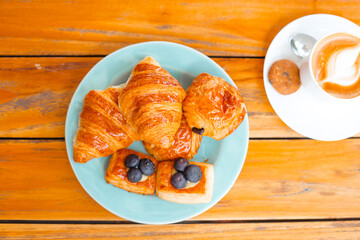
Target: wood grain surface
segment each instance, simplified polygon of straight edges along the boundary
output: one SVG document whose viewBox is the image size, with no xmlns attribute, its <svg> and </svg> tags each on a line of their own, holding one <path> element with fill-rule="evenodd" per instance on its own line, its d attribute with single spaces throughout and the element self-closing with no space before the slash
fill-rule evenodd
<svg viewBox="0 0 360 240">
<path fill-rule="evenodd" d="M 159 40 L 171 41 L 187 45 L 209 55 L 234 56 L 264 56 L 268 45 L 279 30 L 292 21 L 302 16 L 317 13 L 329 13 L 345 17 L 359 24 L 360 20 L 358 1 L 332 0 L 315 1 L 311 0 L 271 0 L 267 1 L 259 0 L 249 1 L 245 0 L 235 1 L 224 0 L 213 2 L 209 5 L 209 1 L 205 0 L 194 1 L 188 0 L 177 1 L 153 0 L 150 4 L 147 0 L 136 1 L 92 0 L 70 1 L 66 0 L 56 1 L 39 0 L 35 1 L 11 0 L 1 0 L 0 5 L 0 55 L 87 55 L 106 54 L 130 44 L 146 41 Z"/>
<path fill-rule="evenodd" d="M 281 0 L 222 0 L 218 1 L 198 0 L 165 1 L 161 0 L 146 1 L 94 0 L 0 0 L 0 223 L 0 239 L 241 239 L 360 239 L 360 139 L 356 138 L 335 142 L 323 142 L 305 139 L 285 125 L 275 113 L 268 101 L 264 90 L 262 73 L 264 57 L 268 46 L 279 30 L 292 21 L 307 14 L 326 13 L 338 15 L 360 24 L 360 0 L 291 1 Z M 192 47 L 210 56 L 233 78 L 246 102 L 250 123 L 250 144 L 244 168 L 231 190 L 219 203 L 204 213 L 182 224 L 155 226 L 133 224 L 112 214 L 100 206 L 86 193 L 77 180 L 70 166 L 63 140 L 66 112 L 73 93 L 83 77 L 103 56 L 130 44 L 158 40 L 176 42 Z M 32 138 L 38 140 L 21 140 L 17 138 Z M 350 221 L 335 221 L 346 218 Z"/>
<path fill-rule="evenodd" d="M 245 165 L 238 179 L 228 194 L 218 204 L 192 220 L 202 220 L 291 219 L 338 218 L 360 218 L 360 141 L 356 139 L 334 142 L 322 142 L 310 140 L 251 140 Z M 1 140 L 0 145 L 1 156 L 0 161 L 0 219 L 49 220 L 122 220 L 104 209 L 92 199 L 83 189 L 78 182 L 72 170 L 66 154 L 64 141 L 60 140 L 41 140 L 36 141 L 24 140 Z"/>
<path fill-rule="evenodd" d="M 64 128 L 67 109 L 72 96 L 79 83 L 86 74 L 101 58 L 85 57 L 87 58 L 78 57 L 54 58 L 46 57 L 44 58 L 0 58 L 0 137 L 16 137 L 25 138 L 48 137 L 52 138 L 59 137 L 64 137 Z M 228 73 L 235 82 L 245 100 L 249 115 L 250 125 L 250 137 L 262 138 L 287 137 L 303 137 L 284 124 L 273 110 L 265 94 L 262 75 L 263 59 L 241 58 L 213 58 L 217 63 Z"/>
<path fill-rule="evenodd" d="M 2 240 L 13 239 L 23 240 L 28 239 L 45 239 L 67 239 L 71 240 L 80 239 L 129 239 L 134 240 L 147 239 L 166 240 L 170 239 L 179 240 L 190 239 L 195 240 L 206 239 L 251 240 L 255 239 L 260 240 L 287 240 L 291 239 L 314 240 L 331 240 L 335 239 L 348 240 L 353 240 L 358 239 L 360 232 L 360 221 L 338 221 L 334 222 L 300 222 L 278 223 L 256 223 L 206 224 L 182 224 L 153 226 L 149 225 L 127 224 L 79 224 L 75 225 L 67 224 L 0 224 L 0 236 Z"/>
</svg>

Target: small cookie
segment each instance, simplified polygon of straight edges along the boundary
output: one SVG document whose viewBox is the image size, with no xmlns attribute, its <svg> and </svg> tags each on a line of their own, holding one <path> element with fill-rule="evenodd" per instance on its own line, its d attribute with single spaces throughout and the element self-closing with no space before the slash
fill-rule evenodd
<svg viewBox="0 0 360 240">
<path fill-rule="evenodd" d="M 298 90 L 300 88 L 301 84 L 299 73 L 299 69 L 297 65 L 293 62 L 289 60 L 283 59 L 275 62 L 274 62 L 270 68 L 268 75 L 269 80 L 272 85 L 280 94 L 287 95 L 291 94 Z"/>
</svg>

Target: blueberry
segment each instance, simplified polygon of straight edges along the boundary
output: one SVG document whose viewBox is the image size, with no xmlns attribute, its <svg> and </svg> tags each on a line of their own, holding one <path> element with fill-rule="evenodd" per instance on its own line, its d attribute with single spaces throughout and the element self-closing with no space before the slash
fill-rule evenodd
<svg viewBox="0 0 360 240">
<path fill-rule="evenodd" d="M 179 172 L 178 172 L 174 174 L 171 179 L 171 184 L 177 189 L 182 189 L 187 185 L 187 181 L 183 173 Z"/>
<path fill-rule="evenodd" d="M 128 168 L 137 167 L 139 164 L 140 159 L 139 158 L 136 154 L 131 154 L 127 156 L 125 160 L 125 166 Z"/>
<path fill-rule="evenodd" d="M 129 180 L 129 181 L 134 182 L 138 182 L 140 181 L 142 177 L 142 173 L 141 172 L 138 168 L 132 167 L 132 169 L 131 167 L 127 173 L 127 176 Z"/>
<path fill-rule="evenodd" d="M 186 159 L 182 158 L 179 158 L 175 160 L 174 164 L 174 168 L 178 171 L 183 172 L 185 169 L 189 164 L 189 163 Z"/>
<path fill-rule="evenodd" d="M 140 159 L 139 168 L 144 175 L 149 176 L 153 173 L 155 169 L 155 165 L 154 164 L 151 160 L 147 158 L 142 158 L 144 159 Z"/>
<path fill-rule="evenodd" d="M 202 175 L 201 169 L 196 165 L 190 164 L 185 170 L 185 176 L 188 181 L 193 182 L 197 182 L 201 179 Z"/>
<path fill-rule="evenodd" d="M 193 132 L 196 134 L 201 135 L 205 132 L 204 128 L 199 129 L 195 127 L 193 127 L 192 129 L 192 133 Z"/>
</svg>

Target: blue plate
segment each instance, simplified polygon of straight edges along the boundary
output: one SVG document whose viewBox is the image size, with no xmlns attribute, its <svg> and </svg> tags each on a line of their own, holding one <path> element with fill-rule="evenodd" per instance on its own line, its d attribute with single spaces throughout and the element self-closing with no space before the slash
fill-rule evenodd
<svg viewBox="0 0 360 240">
<path fill-rule="evenodd" d="M 205 72 L 220 77 L 235 86 L 234 82 L 222 68 L 205 55 L 191 48 L 178 44 L 167 42 L 146 42 L 129 46 L 116 51 L 107 56 L 95 65 L 84 78 L 73 95 L 67 114 L 65 134 L 67 153 L 76 176 L 82 186 L 92 198 L 109 211 L 118 216 L 136 222 L 150 224 L 164 224 L 178 222 L 195 216 L 207 210 L 217 203 L 231 188 L 238 176 L 244 163 L 249 141 L 249 128 L 247 115 L 237 130 L 223 140 L 217 141 L 207 137 L 203 138 L 198 154 L 194 157 L 193 161 L 202 161 L 206 159 L 215 166 L 214 188 L 212 202 L 205 204 L 177 204 L 160 199 L 156 195 L 146 196 L 128 192 L 106 183 L 104 179 L 110 157 L 94 159 L 85 164 L 75 163 L 73 159 L 73 138 L 76 132 L 84 97 L 91 90 L 96 89 L 103 90 L 110 86 L 124 83 L 128 78 L 133 67 L 142 59 L 147 56 L 151 56 L 160 63 L 162 67 L 172 74 L 186 90 L 196 75 Z M 138 141 L 132 144 L 129 148 L 138 151 L 146 153 L 142 143 Z"/>
</svg>

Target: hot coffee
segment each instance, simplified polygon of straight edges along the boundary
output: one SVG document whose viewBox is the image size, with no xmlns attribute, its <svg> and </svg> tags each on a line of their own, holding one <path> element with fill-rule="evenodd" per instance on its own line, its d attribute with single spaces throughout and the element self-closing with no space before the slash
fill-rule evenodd
<svg viewBox="0 0 360 240">
<path fill-rule="evenodd" d="M 320 87 L 333 96 L 346 99 L 353 98 L 360 95 L 360 39 L 354 36 L 344 33 L 336 33 L 326 37 L 318 42 L 313 51 L 311 59 L 311 66 L 314 77 L 320 86 Z"/>
</svg>

